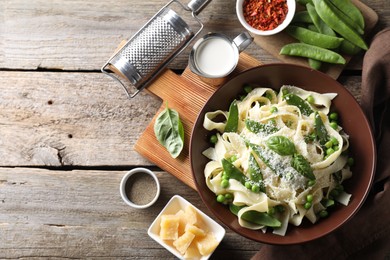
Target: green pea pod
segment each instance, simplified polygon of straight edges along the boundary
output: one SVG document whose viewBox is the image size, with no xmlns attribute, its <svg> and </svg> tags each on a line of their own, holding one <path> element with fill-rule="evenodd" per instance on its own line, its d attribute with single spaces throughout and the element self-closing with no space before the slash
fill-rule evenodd
<svg viewBox="0 0 390 260">
<path fill-rule="evenodd" d="M 320 33 L 314 32 L 308 29 L 302 27 L 294 26 L 291 25 L 286 28 L 286 32 L 293 37 L 301 42 L 320 47 L 327 49 L 334 49 L 338 47 L 344 39 L 332 36 L 331 36 Z"/>
<path fill-rule="evenodd" d="M 324 124 L 321 117 L 317 111 L 316 111 L 314 115 L 314 126 L 316 135 L 321 145 L 325 145 L 329 138 L 328 133 Z"/>
<path fill-rule="evenodd" d="M 224 132 L 237 132 L 238 126 L 238 111 L 237 102 L 235 99 L 231 104 L 229 108 L 229 110 L 227 122 L 225 126 Z"/>
<path fill-rule="evenodd" d="M 241 216 L 242 219 L 246 221 L 260 225 L 263 225 L 268 227 L 272 227 L 276 228 L 281 226 L 281 222 L 277 219 L 269 215 L 268 213 L 264 212 L 260 212 L 252 210 L 251 210 L 244 212 Z"/>
<path fill-rule="evenodd" d="M 346 60 L 339 54 L 333 51 L 319 47 L 303 43 L 289 43 L 291 44 L 284 45 L 279 53 L 283 55 L 296 56 L 310 58 L 318 60 L 324 62 L 336 64 L 345 64 Z"/>
<path fill-rule="evenodd" d="M 349 19 L 353 25 L 359 27 L 363 31 L 365 27 L 365 23 L 364 18 L 361 12 L 351 1 L 347 0 L 331 0 L 330 3 L 336 7 L 344 16 L 344 17 L 348 17 L 348 21 Z"/>
<path fill-rule="evenodd" d="M 256 134 L 262 133 L 271 134 L 279 130 L 278 129 L 278 128 L 271 123 L 271 121 L 270 121 L 265 124 L 253 120 L 247 119 L 245 121 L 245 125 L 248 130 Z"/>
<path fill-rule="evenodd" d="M 233 214 L 237 216 L 239 211 L 246 206 L 237 206 L 232 203 L 229 204 L 229 209 Z"/>
<path fill-rule="evenodd" d="M 243 185 L 245 182 L 245 175 L 236 167 L 229 161 L 225 159 L 222 159 L 222 165 L 223 169 L 228 177 L 236 180 L 242 183 Z"/>
<path fill-rule="evenodd" d="M 309 11 L 299 11 L 301 12 L 297 12 L 294 16 L 293 20 L 291 21 L 294 23 L 313 23 L 313 22 L 308 12 Z"/>
<path fill-rule="evenodd" d="M 317 32 L 318 34 L 319 31 L 315 25 L 313 24 L 311 24 L 307 26 L 307 29 L 312 30 L 310 31 Z"/>
<path fill-rule="evenodd" d="M 309 57 L 308 62 L 310 67 L 316 70 L 319 70 L 321 68 L 322 64 L 322 62 L 314 59 L 310 59 Z"/>
<path fill-rule="evenodd" d="M 361 51 L 362 49 L 349 41 L 348 40 L 345 40 L 341 43 L 340 47 L 340 51 L 345 54 L 351 55 L 355 55 Z"/>
<path fill-rule="evenodd" d="M 308 3 L 306 6 L 308 12 L 315 26 L 320 33 L 331 36 L 336 36 L 336 33 L 321 19 L 316 11 L 314 6 L 312 3 Z"/>
<path fill-rule="evenodd" d="M 329 5 L 328 5 L 329 7 L 340 19 L 357 33 L 360 35 L 363 35 L 364 33 L 364 29 L 362 28 L 356 23 L 347 15 L 344 13 L 333 4 L 332 1 L 328 1 Z"/>
<path fill-rule="evenodd" d="M 294 154 L 293 158 L 291 162 L 292 167 L 299 173 L 305 177 L 311 180 L 315 180 L 316 178 L 310 165 L 310 164 L 302 155 L 298 154 Z"/>
<path fill-rule="evenodd" d="M 306 5 L 308 3 L 312 3 L 312 0 L 297 0 L 298 3 L 302 5 Z"/>
<path fill-rule="evenodd" d="M 253 154 L 250 154 L 249 159 L 249 161 L 247 173 L 249 174 L 250 180 L 259 186 L 261 192 L 265 192 L 265 186 L 263 180 L 263 176 L 260 167 L 257 162 Z"/>
<path fill-rule="evenodd" d="M 303 115 L 308 116 L 313 113 L 313 111 L 309 104 L 304 100 L 300 97 L 294 94 L 290 93 L 289 93 L 285 95 L 284 94 L 284 98 L 289 105 L 293 105 L 298 107 Z"/>
<path fill-rule="evenodd" d="M 331 4 L 326 0 L 313 0 L 314 5 L 315 9 L 322 20 L 330 27 L 346 39 L 354 43 L 358 46 L 365 50 L 369 49 L 368 48 L 365 42 L 361 36 L 353 29 L 344 22 L 334 11 L 335 8 L 330 7 Z"/>
<path fill-rule="evenodd" d="M 277 172 L 275 167 L 271 164 L 269 158 L 265 155 L 264 148 L 261 147 L 261 146 L 251 143 L 248 144 L 248 145 L 257 156 L 263 161 L 266 166 L 270 168 L 273 172 L 281 176 L 282 176 L 282 174 Z"/>
</svg>

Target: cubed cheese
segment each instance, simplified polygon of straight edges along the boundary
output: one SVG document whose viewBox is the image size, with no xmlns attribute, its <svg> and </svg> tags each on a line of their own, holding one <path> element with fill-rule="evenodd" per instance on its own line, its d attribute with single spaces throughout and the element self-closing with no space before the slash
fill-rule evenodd
<svg viewBox="0 0 390 260">
<path fill-rule="evenodd" d="M 187 224 L 185 228 L 185 231 L 188 231 L 192 233 L 197 237 L 204 237 L 206 234 L 206 232 L 202 229 L 194 225 L 188 224 Z"/>
<path fill-rule="evenodd" d="M 215 249 L 218 245 L 218 242 L 215 237 L 213 233 L 210 232 L 206 234 L 207 235 L 203 238 L 202 238 L 196 242 L 197 247 L 201 255 L 203 255 L 203 256 L 211 254 Z"/>
<path fill-rule="evenodd" d="M 179 252 L 183 255 L 186 253 L 187 249 L 188 248 L 195 237 L 195 236 L 193 233 L 189 232 L 185 232 L 185 233 L 173 242 L 173 244 Z"/>
<path fill-rule="evenodd" d="M 178 234 L 179 222 L 180 218 L 178 216 L 174 215 L 163 215 L 161 216 L 160 229 L 160 235 L 161 239 L 166 240 L 175 240 L 178 238 Z"/>
<path fill-rule="evenodd" d="M 184 255 L 184 259 L 192 259 L 192 260 L 196 259 L 200 259 L 201 257 L 201 256 L 197 248 L 195 243 L 191 243 L 189 247 L 187 249 L 186 253 Z"/>
</svg>

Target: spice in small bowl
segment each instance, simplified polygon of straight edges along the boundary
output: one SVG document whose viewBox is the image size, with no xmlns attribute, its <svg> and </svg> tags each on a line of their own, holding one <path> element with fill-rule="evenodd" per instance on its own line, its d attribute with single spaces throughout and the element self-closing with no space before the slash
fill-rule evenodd
<svg viewBox="0 0 390 260">
<path fill-rule="evenodd" d="M 134 208 L 141 209 L 147 208 L 154 204 L 157 200 L 159 196 L 160 192 L 160 185 L 157 176 L 153 172 L 148 169 L 144 168 L 135 168 L 126 173 L 122 179 L 120 185 L 120 192 L 121 196 L 125 203 Z"/>
<path fill-rule="evenodd" d="M 245 28 L 253 34 L 262 36 L 273 35 L 280 32 L 288 26 L 294 17 L 296 6 L 295 0 L 237 0 L 236 5 L 236 11 L 238 19 Z"/>
</svg>

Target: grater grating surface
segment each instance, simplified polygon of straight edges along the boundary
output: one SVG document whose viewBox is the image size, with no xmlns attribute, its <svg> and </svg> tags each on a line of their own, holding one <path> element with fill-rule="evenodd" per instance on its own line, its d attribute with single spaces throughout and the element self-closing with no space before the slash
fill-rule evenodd
<svg viewBox="0 0 390 260">
<path fill-rule="evenodd" d="M 186 39 L 183 35 L 179 34 L 168 22 L 161 17 L 156 17 L 143 29 L 142 33 L 139 34 L 122 50 L 121 55 L 131 62 L 133 66 L 137 69 L 142 78 L 148 78 L 155 70 L 155 68 L 165 61 L 169 55 L 177 49 Z"/>
</svg>

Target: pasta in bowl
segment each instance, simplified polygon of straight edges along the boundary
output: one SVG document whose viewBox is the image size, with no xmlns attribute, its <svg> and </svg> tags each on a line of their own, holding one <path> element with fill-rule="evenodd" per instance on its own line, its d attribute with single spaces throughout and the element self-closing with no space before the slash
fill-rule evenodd
<svg viewBox="0 0 390 260">
<path fill-rule="evenodd" d="M 299 66 L 284 64 L 273 64 L 258 67 L 242 73 L 217 90 L 203 108 L 195 124 L 191 140 L 190 154 L 192 169 L 197 188 L 204 202 L 219 219 L 239 234 L 257 241 L 274 244 L 291 244 L 305 242 L 322 236 L 332 231 L 351 218 L 361 205 L 371 184 L 375 161 L 375 155 L 372 136 L 366 119 L 355 99 L 338 83 L 324 74 Z M 349 109 L 353 109 L 354 115 L 349 114 Z"/>
</svg>

